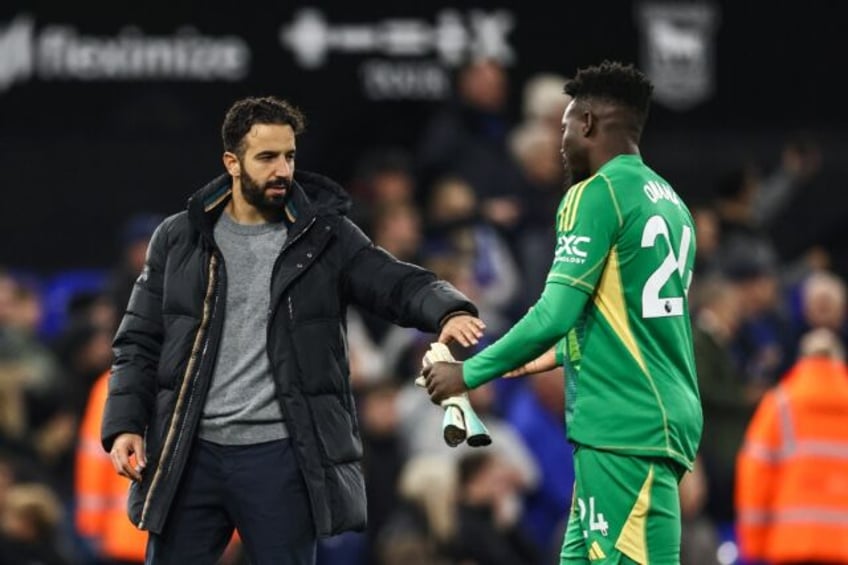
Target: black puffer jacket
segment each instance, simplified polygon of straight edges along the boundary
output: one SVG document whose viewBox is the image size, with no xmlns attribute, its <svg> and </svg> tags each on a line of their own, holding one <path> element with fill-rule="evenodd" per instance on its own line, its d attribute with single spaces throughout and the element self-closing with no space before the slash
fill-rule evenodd
<svg viewBox="0 0 848 565">
<path fill-rule="evenodd" d="M 426 270 L 398 261 L 376 246 L 344 215 L 351 205 L 343 189 L 325 177 L 303 172 L 296 174 L 288 209 L 293 220 L 286 242 L 273 268 L 267 340 L 268 353 L 281 407 L 309 493 L 316 532 L 322 537 L 365 526 L 366 507 L 364 483 L 360 467 L 362 448 L 350 387 L 345 328 L 345 307 L 352 302 L 395 323 L 436 333 L 444 316 L 460 309 L 476 314 L 476 309 L 461 293 Z M 190 198 L 187 211 L 166 219 L 152 237 L 146 267 L 138 279 L 114 343 L 115 358 L 102 429 L 103 447 L 109 451 L 118 433 L 144 433 L 148 462 L 141 481 L 132 485 L 129 506 L 130 519 L 142 529 L 161 532 L 192 444 L 210 383 L 222 329 L 227 280 L 223 260 L 214 242 L 213 227 L 230 196 L 230 178 L 225 174 Z"/>
</svg>

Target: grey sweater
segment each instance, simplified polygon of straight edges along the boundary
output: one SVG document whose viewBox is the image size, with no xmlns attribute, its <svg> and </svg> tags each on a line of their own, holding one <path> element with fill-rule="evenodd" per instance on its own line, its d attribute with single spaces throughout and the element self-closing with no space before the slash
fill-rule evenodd
<svg viewBox="0 0 848 565">
<path fill-rule="evenodd" d="M 223 255 L 227 277 L 226 306 L 223 329 L 217 360 L 200 425 L 199 438 L 225 445 L 246 445 L 286 438 L 288 433 L 277 397 L 266 348 L 267 327 L 272 269 L 288 234 L 284 223 L 252 225 L 237 224 L 225 211 L 216 224 L 213 235 Z"/>
</svg>

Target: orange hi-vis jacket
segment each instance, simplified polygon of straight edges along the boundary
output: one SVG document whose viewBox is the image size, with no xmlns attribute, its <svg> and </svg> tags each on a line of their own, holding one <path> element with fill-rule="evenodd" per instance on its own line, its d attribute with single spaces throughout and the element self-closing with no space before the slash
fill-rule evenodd
<svg viewBox="0 0 848 565">
<path fill-rule="evenodd" d="M 76 456 L 76 474 L 75 481 L 76 509 L 75 522 L 80 534 L 94 543 L 98 557 L 106 559 L 143 562 L 147 540 L 147 532 L 140 531 L 132 524 L 127 514 L 127 502 L 130 480 L 117 474 L 108 453 L 104 451 L 100 439 L 100 429 L 108 388 L 108 371 L 98 379 L 92 388 L 81 426 Z"/>
<path fill-rule="evenodd" d="M 793 367 L 778 386 L 764 397 L 748 427 L 744 445 L 737 459 L 736 502 L 738 538 L 742 556 L 748 559 L 763 560 L 772 563 L 810 561 L 848 563 L 848 370 L 843 364 L 824 358 L 804 358 Z"/>
</svg>

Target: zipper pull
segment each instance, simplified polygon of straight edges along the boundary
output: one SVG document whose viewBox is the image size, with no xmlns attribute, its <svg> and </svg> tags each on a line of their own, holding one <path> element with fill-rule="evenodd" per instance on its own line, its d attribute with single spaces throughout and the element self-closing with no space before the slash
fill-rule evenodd
<svg viewBox="0 0 848 565">
<path fill-rule="evenodd" d="M 291 296 L 287 296 L 287 300 L 289 317 L 292 322 L 294 321 L 293 306 L 292 300 Z"/>
</svg>

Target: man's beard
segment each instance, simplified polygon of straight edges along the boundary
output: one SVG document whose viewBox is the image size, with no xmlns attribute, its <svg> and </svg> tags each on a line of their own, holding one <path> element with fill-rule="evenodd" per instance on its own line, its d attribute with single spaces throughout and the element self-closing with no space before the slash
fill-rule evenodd
<svg viewBox="0 0 848 565">
<path fill-rule="evenodd" d="M 564 167 L 563 172 L 563 183 L 562 187 L 563 189 L 563 193 L 567 192 L 570 187 L 574 185 L 573 179 L 573 175 L 569 167 Z"/>
<path fill-rule="evenodd" d="M 564 189 L 566 190 L 575 184 L 587 179 L 590 175 L 588 170 L 582 169 L 574 169 L 569 162 L 563 161 L 563 181 Z"/>
<path fill-rule="evenodd" d="M 278 177 L 267 182 L 262 186 L 251 177 L 248 173 L 244 172 L 241 176 L 241 188 L 242 194 L 245 200 L 254 207 L 261 211 L 277 212 L 281 212 L 285 205 L 291 189 L 291 183 L 290 179 L 283 177 Z M 270 188 L 282 188 L 285 192 L 282 194 L 269 194 L 265 191 Z M 245 171 L 243 165 L 241 170 Z"/>
</svg>

